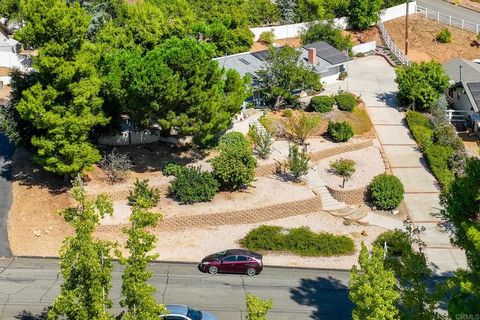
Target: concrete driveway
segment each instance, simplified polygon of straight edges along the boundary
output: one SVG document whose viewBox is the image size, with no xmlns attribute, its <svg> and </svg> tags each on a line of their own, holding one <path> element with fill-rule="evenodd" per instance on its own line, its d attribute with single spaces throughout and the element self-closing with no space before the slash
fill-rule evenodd
<svg viewBox="0 0 480 320">
<path fill-rule="evenodd" d="M 371 56 L 349 62 L 347 68 L 348 80 L 327 86 L 326 91 L 336 92 L 340 89 L 351 92 L 362 97 L 366 104 L 368 113 L 372 121 L 380 143 L 389 162 L 393 174 L 401 180 L 405 188 L 405 203 L 411 220 L 415 226 L 424 227 L 425 231 L 419 236 L 426 244 L 425 253 L 435 272 L 442 275 L 450 274 L 456 269 L 466 267 L 466 260 L 462 250 L 451 247 L 449 234 L 439 226 L 439 212 L 441 208 L 439 201 L 440 188 L 435 178 L 431 173 L 418 147 L 405 123 L 404 114 L 396 109 L 396 93 L 398 89 L 395 80 L 395 71 L 383 58 L 376 56 Z"/>
<path fill-rule="evenodd" d="M 8 139 L 2 134 L 0 134 L 0 257 L 11 256 L 11 253 L 8 240 L 7 227 L 8 212 L 9 212 L 12 202 L 12 188 L 11 183 L 12 179 L 11 172 L 11 163 L 10 159 L 14 149 L 13 145 L 9 143 Z"/>
</svg>

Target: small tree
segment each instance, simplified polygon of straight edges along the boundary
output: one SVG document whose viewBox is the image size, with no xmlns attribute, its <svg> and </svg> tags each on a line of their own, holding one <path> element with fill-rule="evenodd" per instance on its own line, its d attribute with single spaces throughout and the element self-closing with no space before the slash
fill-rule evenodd
<svg viewBox="0 0 480 320">
<path fill-rule="evenodd" d="M 350 4 L 348 12 L 349 24 L 353 29 L 358 30 L 364 30 L 368 29 L 372 25 L 378 23 L 383 3 L 383 0 L 350 0 Z"/>
<path fill-rule="evenodd" d="M 373 248 L 373 254 L 370 255 L 363 241 L 358 261 L 360 267 L 354 266 L 351 271 L 351 280 L 349 281 L 350 291 L 349 295 L 350 299 L 355 305 L 352 315 L 353 320 L 391 320 L 398 319 L 399 310 L 396 305 L 399 295 L 395 290 L 396 282 L 394 274 L 392 270 L 386 270 L 383 264 L 383 249 L 376 247 Z"/>
<path fill-rule="evenodd" d="M 308 170 L 309 160 L 310 159 L 305 146 L 300 152 L 298 144 L 292 144 L 289 149 L 289 153 L 287 165 L 291 174 L 297 182 L 301 176 L 307 174 Z"/>
<path fill-rule="evenodd" d="M 253 141 L 254 147 L 255 152 L 260 158 L 265 159 L 271 154 L 274 141 L 271 134 L 264 128 L 259 129 L 257 126 L 250 124 L 250 135 Z"/>
<path fill-rule="evenodd" d="M 299 111 L 297 114 L 289 118 L 286 125 L 288 130 L 289 135 L 293 138 L 294 141 L 299 143 L 303 145 L 308 137 L 312 135 L 319 126 L 320 122 L 321 122 L 321 118 L 317 116 L 309 116 L 303 111 Z"/>
<path fill-rule="evenodd" d="M 119 182 L 124 181 L 128 175 L 129 170 L 131 170 L 133 166 L 132 162 L 129 158 L 128 155 L 119 153 L 114 149 L 111 152 L 103 156 L 100 164 L 107 176 L 107 179 L 110 184 L 113 184 Z"/>
<path fill-rule="evenodd" d="M 247 315 L 245 319 L 248 320 L 266 320 L 268 319 L 267 315 L 269 310 L 273 307 L 273 303 L 271 299 L 267 300 L 263 300 L 256 296 L 252 294 L 248 293 L 246 297 Z"/>
<path fill-rule="evenodd" d="M 273 44 L 275 36 L 273 32 L 274 31 L 265 31 L 260 34 L 259 40 L 264 43 L 264 44 L 269 45 Z"/>
<path fill-rule="evenodd" d="M 339 159 L 335 161 L 330 163 L 330 167 L 333 172 L 337 175 L 343 178 L 342 187 L 343 188 L 344 188 L 345 182 L 348 181 L 355 172 L 356 171 L 355 167 L 355 163 L 353 160 L 345 159 Z"/>
<path fill-rule="evenodd" d="M 147 281 L 152 277 L 152 272 L 147 271 L 147 265 L 158 257 L 158 255 L 149 255 L 148 252 L 154 249 L 157 240 L 156 236 L 148 232 L 146 228 L 155 228 L 161 217 L 159 213 L 148 211 L 156 204 L 154 201 L 144 202 L 145 186 L 137 182 L 134 187 L 133 196 L 131 200 L 132 210 L 130 217 L 131 227 L 124 228 L 123 232 L 128 236 L 126 247 L 129 251 L 129 257 L 120 259 L 121 264 L 125 265 L 125 269 L 122 277 L 123 282 L 121 291 L 123 299 L 120 301 L 120 305 L 127 308 L 121 319 L 131 320 L 142 319 L 154 319 L 167 312 L 164 305 L 158 304 L 152 295 L 156 289 Z M 147 183 L 148 194 L 155 194 L 155 189 L 149 188 Z"/>
<path fill-rule="evenodd" d="M 300 35 L 302 44 L 308 44 L 320 41 L 323 41 L 327 43 L 341 51 L 346 50 L 350 51 L 352 48 L 352 42 L 350 36 L 344 36 L 341 29 L 334 24 L 336 23 L 332 20 L 328 20 L 326 21 L 321 21 L 313 22 L 309 23 L 307 28 L 302 30 Z"/>
<path fill-rule="evenodd" d="M 148 185 L 148 179 L 140 180 L 138 178 L 134 184 L 134 188 L 132 192 L 131 190 L 128 198 L 129 204 L 133 206 L 135 204 L 145 208 L 151 208 L 155 207 L 158 203 L 160 199 L 160 191 L 155 188 L 150 188 Z"/>
<path fill-rule="evenodd" d="M 447 114 L 448 104 L 446 97 L 443 93 L 438 100 L 436 107 L 432 109 L 431 115 L 432 113 L 432 122 L 434 125 L 436 127 L 440 125 L 448 124 L 449 122 Z"/>
<path fill-rule="evenodd" d="M 83 187 L 81 179 L 77 175 L 72 192 L 72 197 L 77 201 L 77 206 L 64 210 L 62 214 L 66 222 L 74 228 L 74 235 L 66 238 L 60 252 L 60 267 L 63 280 L 59 294 L 48 313 L 48 320 L 59 319 L 114 319 L 108 310 L 112 306 L 112 302 L 109 298 L 112 264 L 110 251 L 114 247 L 112 243 L 93 238 L 93 233 L 101 218 L 113 214 L 113 203 L 106 195 L 100 195 L 94 200 L 89 200 Z"/>
</svg>

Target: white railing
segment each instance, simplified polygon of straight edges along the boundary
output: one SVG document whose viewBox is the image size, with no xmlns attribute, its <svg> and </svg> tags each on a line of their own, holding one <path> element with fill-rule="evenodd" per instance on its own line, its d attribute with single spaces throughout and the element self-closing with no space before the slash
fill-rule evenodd
<svg viewBox="0 0 480 320">
<path fill-rule="evenodd" d="M 389 34 L 384 26 L 383 22 L 379 21 L 378 26 L 380 30 L 382 38 L 384 41 L 389 50 L 395 55 L 400 62 L 404 65 L 410 66 L 411 62 L 407 56 L 399 49 Z"/>
<path fill-rule="evenodd" d="M 416 12 L 426 18 L 433 20 L 452 26 L 465 30 L 467 30 L 476 33 L 480 33 L 480 24 L 468 21 L 445 14 L 438 11 L 434 10 L 421 6 L 417 5 L 417 9 Z"/>
</svg>

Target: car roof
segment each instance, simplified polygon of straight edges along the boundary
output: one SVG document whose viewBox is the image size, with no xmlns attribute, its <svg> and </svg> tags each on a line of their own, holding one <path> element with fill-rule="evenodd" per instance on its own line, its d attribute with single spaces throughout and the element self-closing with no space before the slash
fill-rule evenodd
<svg viewBox="0 0 480 320">
<path fill-rule="evenodd" d="M 226 255 L 247 255 L 247 256 L 251 255 L 249 251 L 248 250 L 240 249 L 230 249 L 226 251 Z"/>
<path fill-rule="evenodd" d="M 184 305 L 166 305 L 166 308 L 170 313 L 180 315 L 187 315 L 188 311 L 188 306 Z"/>
</svg>

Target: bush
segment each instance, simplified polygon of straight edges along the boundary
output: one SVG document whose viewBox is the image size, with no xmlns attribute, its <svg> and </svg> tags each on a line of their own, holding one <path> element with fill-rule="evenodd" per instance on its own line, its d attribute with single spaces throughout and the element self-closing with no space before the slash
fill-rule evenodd
<svg viewBox="0 0 480 320">
<path fill-rule="evenodd" d="M 349 140 L 354 134 L 353 129 L 350 123 L 345 121 L 338 122 L 334 122 L 330 121 L 328 124 L 327 133 L 332 139 L 333 141 L 338 142 L 344 142 Z"/>
<path fill-rule="evenodd" d="M 351 112 L 353 111 L 357 103 L 356 98 L 353 94 L 349 93 L 345 92 L 347 93 L 341 93 L 335 96 L 335 100 L 337 104 L 339 110 Z"/>
<path fill-rule="evenodd" d="M 274 136 L 277 134 L 278 130 L 278 129 L 275 122 L 272 118 L 265 116 L 261 116 L 259 119 L 259 121 L 273 137 Z"/>
<path fill-rule="evenodd" d="M 131 170 L 133 166 L 131 161 L 126 154 L 117 153 L 115 149 L 112 152 L 104 156 L 101 161 L 100 165 L 105 172 L 107 179 L 110 184 L 115 184 L 113 183 L 124 181 L 128 174 L 129 170 Z"/>
<path fill-rule="evenodd" d="M 345 71 L 343 71 L 339 73 L 338 80 L 341 80 L 342 81 L 346 79 L 348 75 L 349 74 Z M 355 55 L 358 57 L 359 55 L 360 54 Z M 364 54 L 363 55 L 364 57 Z"/>
<path fill-rule="evenodd" d="M 290 145 L 287 166 L 293 178 L 298 181 L 301 176 L 307 174 L 309 161 L 309 156 L 305 147 L 300 152 L 297 144 L 295 144 L 291 146 Z"/>
<path fill-rule="evenodd" d="M 333 97 L 327 96 L 314 96 L 310 101 L 309 105 L 308 107 L 310 111 L 314 111 L 324 113 L 331 111 L 333 107 L 335 101 Z"/>
<path fill-rule="evenodd" d="M 213 174 L 214 178 L 220 183 L 220 187 L 227 190 L 237 190 L 249 184 L 254 179 L 255 173 L 256 161 L 252 154 L 252 150 L 245 136 L 239 133 L 233 134 L 226 134 L 229 136 L 223 140 L 221 139 L 219 144 L 220 154 L 212 160 Z M 231 142 L 228 146 L 227 142 Z"/>
<path fill-rule="evenodd" d="M 130 192 L 128 199 L 130 205 L 136 205 L 143 208 L 151 208 L 155 207 L 158 203 L 160 199 L 160 191 L 156 188 L 150 188 L 148 185 L 148 179 L 140 180 L 138 178 L 134 184 L 134 190 Z"/>
<path fill-rule="evenodd" d="M 178 173 L 180 171 L 185 167 L 181 165 L 176 163 L 166 163 L 163 170 L 163 174 L 166 176 L 176 176 Z"/>
<path fill-rule="evenodd" d="M 322 119 L 318 116 L 307 116 L 306 112 L 301 111 L 294 116 L 288 119 L 286 126 L 288 130 L 289 135 L 293 141 L 299 142 L 300 144 L 304 144 L 307 138 L 312 135 L 319 126 Z"/>
<path fill-rule="evenodd" d="M 442 186 L 447 187 L 451 184 L 455 178 L 454 174 L 449 168 L 449 159 L 453 156 L 455 152 L 453 148 L 448 146 L 435 145 L 431 143 L 423 145 L 423 151 L 429 165 L 433 173 Z"/>
<path fill-rule="evenodd" d="M 290 108 L 288 108 L 282 111 L 282 116 L 285 117 L 289 118 L 293 116 L 293 110 Z"/>
<path fill-rule="evenodd" d="M 381 233 L 372 244 L 379 247 L 384 248 L 384 243 L 387 242 L 387 254 L 391 256 L 397 257 L 401 257 L 411 252 L 412 248 L 411 241 L 409 236 L 406 232 L 398 230 L 392 230 Z"/>
<path fill-rule="evenodd" d="M 199 167 L 183 167 L 181 170 L 177 171 L 175 178 L 170 185 L 169 190 L 172 196 L 181 203 L 188 204 L 206 201 L 210 201 L 215 196 L 218 191 L 219 185 L 217 181 L 213 178 L 212 174 L 206 171 L 202 171 Z"/>
<path fill-rule="evenodd" d="M 263 130 L 252 124 L 250 124 L 249 134 L 253 142 L 254 146 L 254 150 L 257 155 L 262 159 L 266 159 L 272 151 L 273 142 L 274 142 L 272 137 L 270 133 L 265 129 Z"/>
<path fill-rule="evenodd" d="M 429 119 L 425 115 L 421 113 L 409 110 L 406 115 L 406 120 L 412 134 L 414 138 L 418 144 L 422 145 L 431 141 L 431 138 L 433 134 L 433 125 Z"/>
<path fill-rule="evenodd" d="M 245 320 L 268 320 L 268 314 L 269 310 L 273 307 L 273 303 L 272 299 L 263 300 L 253 294 L 247 293 L 246 298 L 247 315 Z"/>
<path fill-rule="evenodd" d="M 446 124 L 441 124 L 435 127 L 433 131 L 432 139 L 433 143 L 443 146 L 451 146 L 455 150 L 462 150 L 464 147 L 463 143 L 461 139 L 457 134 L 454 127 L 448 123 L 444 123 Z"/>
<path fill-rule="evenodd" d="M 368 187 L 368 192 L 370 196 L 372 203 L 377 207 L 384 210 L 391 210 L 396 208 L 402 201 L 404 197 L 404 188 L 401 182 L 397 177 L 383 173 L 384 174 L 377 175 L 370 183 Z"/>
<path fill-rule="evenodd" d="M 335 174 L 343 178 L 343 182 L 342 187 L 343 189 L 345 183 L 353 174 L 356 170 L 355 167 L 355 163 L 353 160 L 347 159 L 339 159 L 335 161 L 330 163 L 330 168 L 334 173 Z"/>
<path fill-rule="evenodd" d="M 259 40 L 265 44 L 269 45 L 273 44 L 274 40 L 274 33 L 271 31 L 265 31 L 260 34 Z"/>
<path fill-rule="evenodd" d="M 268 226 L 263 225 L 250 231 L 241 241 L 241 245 L 250 250 L 256 250 L 289 251 L 302 256 L 326 256 L 349 255 L 354 253 L 355 248 L 353 240 L 346 236 L 339 236 L 328 233 L 316 233 L 312 231 L 307 227 L 296 228 L 288 230 L 284 230 L 280 227 Z"/>
<path fill-rule="evenodd" d="M 308 44 L 320 41 L 323 41 L 327 43 L 341 51 L 346 50 L 351 51 L 353 43 L 352 42 L 350 36 L 343 36 L 342 31 L 338 28 L 336 26 L 333 20 L 328 21 L 322 21 L 310 23 L 307 29 L 303 30 L 300 36 L 303 45 Z"/>
<path fill-rule="evenodd" d="M 444 28 L 437 34 L 436 39 L 437 41 L 441 43 L 450 43 L 452 39 L 452 35 L 448 28 Z"/>
</svg>

